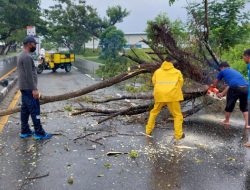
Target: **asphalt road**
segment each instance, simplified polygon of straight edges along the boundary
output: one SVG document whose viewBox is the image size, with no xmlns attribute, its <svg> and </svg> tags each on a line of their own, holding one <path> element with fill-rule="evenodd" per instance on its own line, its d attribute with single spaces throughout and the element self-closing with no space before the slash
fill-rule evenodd
<svg viewBox="0 0 250 190">
<path fill-rule="evenodd" d="M 165 120 L 158 123 L 152 138 L 147 138 L 139 132 L 144 132 L 144 128 L 147 118 L 147 114 L 130 118 L 124 117 L 119 117 L 98 126 L 94 122 L 100 117 L 93 114 L 88 114 L 72 117 L 67 110 L 73 107 L 79 107 L 77 102 L 81 101 L 85 105 L 90 98 L 88 96 L 84 98 L 49 104 L 42 106 L 42 119 L 44 127 L 47 131 L 58 134 L 50 140 L 38 142 L 31 139 L 24 140 L 18 138 L 20 126 L 18 113 L 12 116 L 0 136 L 0 189 L 7 190 L 21 189 L 32 190 L 38 189 L 45 190 L 94 190 L 98 189 L 103 190 L 204 190 L 250 190 L 250 150 L 243 147 L 243 141 L 248 138 L 248 131 L 243 131 L 242 123 L 234 121 L 239 125 L 227 130 L 217 124 L 223 116 L 218 114 L 214 117 L 207 115 L 205 119 L 210 117 L 211 123 L 201 118 L 197 123 L 185 123 L 185 129 L 186 137 L 180 146 L 174 146 L 169 143 L 173 134 L 172 123 Z M 74 69 L 70 74 L 63 71 L 56 73 L 47 72 L 39 76 L 39 88 L 43 94 L 54 95 L 72 91 L 96 83 L 92 79 Z M 112 87 L 104 90 L 100 90 L 92 94 L 95 99 L 101 99 L 117 93 L 123 93 Z M 102 108 L 107 109 L 111 107 L 119 108 L 124 106 L 128 106 L 128 102 L 102 104 Z M 118 156 L 106 156 L 111 151 L 126 153 Z M 138 158 L 131 158 L 131 149 L 138 153 Z M 76 137 L 82 137 L 75 141 Z"/>
</svg>

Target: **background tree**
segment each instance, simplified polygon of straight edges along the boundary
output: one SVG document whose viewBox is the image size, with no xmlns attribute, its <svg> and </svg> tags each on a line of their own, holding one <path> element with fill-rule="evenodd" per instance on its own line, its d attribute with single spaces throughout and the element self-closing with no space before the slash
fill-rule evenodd
<svg viewBox="0 0 250 190">
<path fill-rule="evenodd" d="M 114 26 L 110 26 L 101 34 L 100 39 L 101 54 L 100 58 L 104 60 L 104 65 L 99 68 L 97 72 L 97 74 L 103 78 L 108 78 L 116 75 L 124 71 L 126 71 L 127 67 L 126 62 L 127 64 L 127 59 L 120 56 L 118 52 L 122 52 L 125 45 L 126 45 L 126 41 L 124 35 L 124 33 L 120 30 L 119 30 Z"/>
<path fill-rule="evenodd" d="M 110 26 L 114 25 L 119 22 L 122 22 L 124 17 L 128 15 L 127 9 L 123 9 L 119 6 L 113 7 L 108 8 L 107 13 L 108 17 L 103 19 L 98 16 L 96 9 L 91 6 L 87 5 L 85 1 L 79 0 L 77 2 L 72 0 L 57 0 L 58 4 L 55 5 L 46 10 L 45 11 L 46 18 L 49 20 L 48 29 L 49 27 L 49 32 L 46 37 L 50 40 L 58 43 L 58 46 L 64 46 L 68 48 L 76 53 L 79 53 L 84 44 L 89 41 L 93 37 L 99 38 L 101 34 L 104 30 Z"/>
<path fill-rule="evenodd" d="M 221 1 L 208 1 L 207 14 L 208 21 L 207 25 L 209 25 L 210 33 L 208 39 L 207 39 L 214 48 L 220 47 L 222 52 L 223 48 L 226 50 L 240 43 L 244 42 L 249 34 L 249 12 L 245 11 L 246 0 L 225 0 Z M 203 33 L 205 30 L 204 24 L 204 20 L 206 20 L 206 16 L 205 12 L 204 3 L 192 3 L 188 8 L 189 16 L 190 20 L 189 21 L 191 31 L 197 35 L 201 35 L 192 29 L 197 29 L 197 25 L 200 26 L 200 30 L 197 32 Z"/>
<path fill-rule="evenodd" d="M 20 31 L 24 31 L 25 27 L 29 25 L 35 25 L 42 26 L 41 22 L 43 22 L 40 17 L 41 15 L 40 5 L 40 1 L 38 0 L 28 1 L 30 0 L 0 0 L 0 41 L 4 43 L 5 45 L 0 54 L 7 54 L 10 46 L 16 42 L 18 39 L 18 41 L 22 40 L 24 36 L 17 38 L 14 37 L 20 35 Z M 43 27 L 38 27 L 37 32 L 43 31 L 46 29 Z"/>
<path fill-rule="evenodd" d="M 171 5 L 177 0 L 169 0 L 169 4 Z"/>
<path fill-rule="evenodd" d="M 68 0 L 67 1 L 63 0 L 58 0 L 58 4 L 55 5 L 48 10 L 45 10 L 45 15 L 49 22 L 48 26 L 49 30 L 47 37 L 50 41 L 56 42 L 60 46 L 65 46 L 70 50 L 79 53 L 80 50 L 83 44 L 90 40 L 91 34 L 96 35 L 101 25 L 101 21 L 98 15 L 96 10 L 90 6 L 86 5 L 85 1 L 79 1 L 76 3 L 72 1 Z"/>
<path fill-rule="evenodd" d="M 105 59 L 113 59 L 115 60 L 118 56 L 119 51 L 121 51 L 126 44 L 126 41 L 124 37 L 124 33 L 120 30 L 119 30 L 114 26 L 110 26 L 101 34 L 100 39 L 100 45 L 102 49 L 102 57 Z"/>
<path fill-rule="evenodd" d="M 106 12 L 106 13 L 108 17 L 108 25 L 106 25 L 107 27 L 110 26 L 115 25 L 115 24 L 123 22 L 123 19 L 129 15 L 129 11 L 128 13 L 127 9 L 123 9 L 122 7 L 118 5 L 119 6 L 109 7 Z"/>
</svg>

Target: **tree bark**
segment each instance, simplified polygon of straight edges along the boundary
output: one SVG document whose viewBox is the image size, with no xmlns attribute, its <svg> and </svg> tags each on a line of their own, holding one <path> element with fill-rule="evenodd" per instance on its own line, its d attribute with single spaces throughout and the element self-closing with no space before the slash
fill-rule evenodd
<svg viewBox="0 0 250 190">
<path fill-rule="evenodd" d="M 5 48 L 3 54 L 3 55 L 7 55 L 10 49 L 11 45 L 12 44 L 8 44 Z"/>
<path fill-rule="evenodd" d="M 97 90 L 112 86 L 113 85 L 121 82 L 134 77 L 140 74 L 150 72 L 149 70 L 145 69 L 141 68 L 143 69 L 136 69 L 130 72 L 123 73 L 110 79 L 108 79 L 104 81 L 76 91 L 63 94 L 54 96 L 47 96 L 41 95 L 40 97 L 40 101 L 41 105 L 53 102 L 66 100 L 81 96 Z M 0 116 L 10 115 L 14 113 L 20 112 L 20 107 L 18 107 L 13 109 L 0 112 Z M 144 67 L 145 68 L 146 68 L 145 64 Z"/>
<path fill-rule="evenodd" d="M 153 106 L 153 103 L 148 103 L 150 104 L 135 106 L 131 107 L 120 110 L 110 110 L 94 108 L 86 108 L 82 107 L 83 110 L 78 111 L 71 114 L 73 116 L 79 115 L 85 113 L 91 112 L 96 113 L 100 113 L 108 115 L 107 117 L 96 122 L 99 124 L 100 124 L 113 118 L 119 116 L 126 115 L 128 116 L 141 114 L 146 112 L 150 111 Z M 182 113 L 184 117 L 185 118 L 196 113 L 205 107 L 203 104 L 200 104 L 193 107 L 193 108 Z M 210 105 L 211 103 L 207 104 Z"/>
<path fill-rule="evenodd" d="M 209 38 L 209 25 L 208 10 L 208 0 L 204 0 L 205 12 L 205 16 L 204 31 L 204 38 L 205 42 L 208 42 Z"/>
<path fill-rule="evenodd" d="M 153 95 L 141 95 L 129 96 L 125 95 L 120 97 L 115 97 L 104 100 L 92 101 L 89 102 L 97 104 L 104 103 L 106 103 L 116 101 L 128 99 L 129 100 L 137 100 L 135 99 L 148 100 L 153 99 Z"/>
</svg>

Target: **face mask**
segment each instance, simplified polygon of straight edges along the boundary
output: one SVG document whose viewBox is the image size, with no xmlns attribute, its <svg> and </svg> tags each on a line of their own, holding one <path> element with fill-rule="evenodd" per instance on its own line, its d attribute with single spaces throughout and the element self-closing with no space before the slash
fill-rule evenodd
<svg viewBox="0 0 250 190">
<path fill-rule="evenodd" d="M 30 52 L 35 52 L 36 51 L 36 47 L 32 47 L 31 49 L 30 47 Z"/>
</svg>

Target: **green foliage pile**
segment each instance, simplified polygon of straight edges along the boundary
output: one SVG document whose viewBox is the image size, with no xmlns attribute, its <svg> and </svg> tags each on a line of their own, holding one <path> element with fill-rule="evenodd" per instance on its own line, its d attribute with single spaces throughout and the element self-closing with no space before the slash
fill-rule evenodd
<svg viewBox="0 0 250 190">
<path fill-rule="evenodd" d="M 121 58 L 115 59 L 108 59 L 104 60 L 104 64 L 100 66 L 96 73 L 98 76 L 104 79 L 110 78 L 123 72 L 126 72 L 128 67 L 129 67 L 129 63 L 127 59 L 122 57 Z"/>
</svg>

